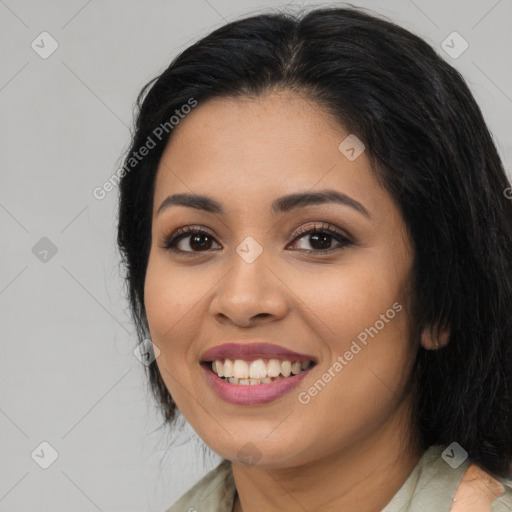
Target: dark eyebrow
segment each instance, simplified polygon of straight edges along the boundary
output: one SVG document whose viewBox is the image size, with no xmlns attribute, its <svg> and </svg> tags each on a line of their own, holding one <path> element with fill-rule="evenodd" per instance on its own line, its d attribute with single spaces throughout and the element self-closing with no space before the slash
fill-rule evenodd
<svg viewBox="0 0 512 512">
<path fill-rule="evenodd" d="M 273 202 L 271 206 L 272 214 L 285 213 L 297 208 L 333 202 L 351 207 L 369 218 L 372 218 L 367 209 L 359 202 L 347 195 L 334 190 L 326 190 L 315 192 L 296 193 L 280 197 Z M 214 199 L 205 195 L 191 194 L 175 194 L 169 196 L 162 202 L 157 211 L 157 215 L 163 210 L 172 205 L 178 205 L 203 210 L 212 213 L 221 214 L 225 214 L 225 211 L 220 203 Z"/>
<path fill-rule="evenodd" d="M 370 218 L 371 216 L 366 208 L 359 202 L 347 195 L 337 191 L 328 189 L 315 192 L 296 193 L 284 196 L 277 199 L 273 202 L 271 209 L 272 213 L 282 213 L 287 212 L 293 209 L 312 205 L 323 204 L 332 202 L 348 206 Z"/>
</svg>

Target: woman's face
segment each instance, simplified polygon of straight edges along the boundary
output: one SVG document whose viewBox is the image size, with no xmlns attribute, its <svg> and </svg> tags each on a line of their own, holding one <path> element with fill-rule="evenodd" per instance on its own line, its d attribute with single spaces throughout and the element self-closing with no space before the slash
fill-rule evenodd
<svg viewBox="0 0 512 512">
<path fill-rule="evenodd" d="M 313 102 L 289 92 L 275 92 L 253 99 L 214 99 L 199 105 L 176 126 L 160 162 L 155 185 L 151 248 L 145 285 L 145 304 L 152 340 L 161 352 L 156 361 L 165 383 L 181 412 L 204 441 L 223 458 L 273 467 L 291 467 L 359 446 L 375 446 L 403 436 L 402 428 L 410 429 L 409 394 L 405 392 L 417 347 L 410 342 L 409 291 L 413 254 L 403 219 L 389 193 L 377 184 L 361 146 L 351 138 L 341 144 L 349 134 Z M 207 211 L 205 202 L 196 202 L 194 207 L 163 200 L 176 194 L 209 196 L 223 211 Z M 247 371 L 266 380 L 231 383 L 212 373 L 212 358 L 222 361 L 216 371 L 238 374 L 243 380 Z M 329 190 L 325 201 L 278 200 L 292 194 L 313 194 Z M 204 233 L 197 235 L 185 232 L 169 249 L 165 247 L 170 235 L 187 225 Z M 299 374 L 277 380 L 268 375 L 289 373 L 288 359 Z M 233 343 L 215 354 L 205 354 L 213 348 Z M 255 347 L 255 342 L 278 346 Z M 318 233 L 305 234 L 315 227 Z"/>
</svg>

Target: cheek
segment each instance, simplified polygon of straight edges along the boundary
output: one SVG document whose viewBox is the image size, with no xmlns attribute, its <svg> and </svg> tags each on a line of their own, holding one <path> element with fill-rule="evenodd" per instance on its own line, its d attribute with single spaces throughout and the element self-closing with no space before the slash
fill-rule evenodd
<svg viewBox="0 0 512 512">
<path fill-rule="evenodd" d="M 376 258 L 372 257 L 338 267 L 327 266 L 313 273 L 304 272 L 295 278 L 301 287 L 294 286 L 298 289 L 297 295 L 312 313 L 312 320 L 320 332 L 324 332 L 328 340 L 334 340 L 343 350 L 344 342 L 355 337 L 366 328 L 372 326 L 391 309 L 388 316 L 392 318 L 384 330 L 390 331 L 392 324 L 401 329 L 399 315 L 392 305 L 398 302 L 402 307 L 405 299 L 402 292 L 404 279 L 400 279 L 393 270 L 394 266 L 389 266 L 384 258 Z"/>
<path fill-rule="evenodd" d="M 194 286 L 190 279 L 184 277 L 185 273 L 174 268 L 163 258 L 154 258 L 150 256 L 146 276 L 144 291 L 145 308 L 152 341 L 161 350 L 156 363 L 166 387 L 180 410 L 193 422 L 197 411 L 197 405 L 191 402 L 191 397 L 196 393 L 190 390 L 190 371 L 191 365 L 198 364 L 192 349 L 198 326 L 197 318 L 201 304 L 200 300 L 205 291 L 198 286 Z"/>
<path fill-rule="evenodd" d="M 331 295 L 338 306 L 333 306 L 326 291 L 323 304 L 317 302 L 315 311 L 327 328 L 323 327 L 323 339 L 328 346 L 327 356 L 315 376 L 297 391 L 297 398 L 302 405 L 300 412 L 304 428 L 311 428 L 317 438 L 316 450 L 323 450 L 327 455 L 333 446 L 350 438 L 354 443 L 380 426 L 396 409 L 401 401 L 411 371 L 415 353 L 409 344 L 408 320 L 402 298 L 394 301 L 397 296 L 366 290 L 358 295 L 338 292 Z"/>
<path fill-rule="evenodd" d="M 182 271 L 171 264 L 162 255 L 154 255 L 153 250 L 149 258 L 144 287 L 144 302 L 149 326 L 152 334 L 160 338 L 172 336 L 175 324 L 181 319 L 185 317 L 195 303 L 199 300 L 202 291 L 192 284 L 193 275 Z"/>
<path fill-rule="evenodd" d="M 409 375 L 415 352 L 409 341 L 409 319 L 406 312 L 407 298 L 404 285 L 407 281 L 407 268 L 399 276 L 391 256 L 388 260 L 381 253 L 335 272 L 331 268 L 309 277 L 304 273 L 301 278 L 301 299 L 311 311 L 308 321 L 327 348 L 321 372 L 328 372 L 331 368 L 331 375 L 324 376 L 329 383 L 315 399 L 319 412 L 343 396 L 346 404 L 351 403 L 353 411 L 360 411 L 362 415 L 381 408 L 382 404 L 392 402 L 394 392 L 400 393 Z M 334 369 L 333 365 L 339 356 L 343 357 L 343 362 Z"/>
<path fill-rule="evenodd" d="M 150 257 L 147 269 L 144 290 L 144 299 L 147 318 L 152 340 L 162 352 L 156 364 L 165 366 L 168 370 L 177 371 L 185 367 L 192 355 L 190 349 L 190 340 L 194 338 L 197 324 L 195 316 L 201 307 L 201 298 L 204 293 L 204 289 L 194 285 L 189 273 L 185 273 L 174 268 L 163 257 Z"/>
</svg>

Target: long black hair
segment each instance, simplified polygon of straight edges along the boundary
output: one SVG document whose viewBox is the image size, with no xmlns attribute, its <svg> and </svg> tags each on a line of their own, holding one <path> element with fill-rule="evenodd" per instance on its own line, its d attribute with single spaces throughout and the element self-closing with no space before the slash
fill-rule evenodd
<svg viewBox="0 0 512 512">
<path fill-rule="evenodd" d="M 356 8 L 326 8 L 296 14 L 274 11 L 228 23 L 181 52 L 163 73 L 146 84 L 137 98 L 135 129 L 121 175 L 117 241 L 121 252 L 130 304 L 140 341 L 149 336 L 143 293 L 151 239 L 151 224 L 155 176 L 162 152 L 172 133 L 171 116 L 185 112 L 183 106 L 217 97 L 255 96 L 279 88 L 304 94 L 332 114 L 347 131 L 356 135 L 365 145 L 376 177 L 398 204 L 414 246 L 413 320 L 418 331 L 430 325 L 436 333 L 448 328 L 450 333 L 448 346 L 436 351 L 419 349 L 413 375 L 417 385 L 414 416 L 422 446 L 458 442 L 469 454 L 472 460 L 497 477 L 510 474 L 512 455 L 512 203 L 505 192 L 510 185 L 481 112 L 462 76 L 422 39 L 391 22 Z M 166 423 L 170 426 L 178 412 L 154 361 L 148 368 L 149 381 Z M 135 161 L 133 155 L 151 140 L 151 149 Z"/>
</svg>

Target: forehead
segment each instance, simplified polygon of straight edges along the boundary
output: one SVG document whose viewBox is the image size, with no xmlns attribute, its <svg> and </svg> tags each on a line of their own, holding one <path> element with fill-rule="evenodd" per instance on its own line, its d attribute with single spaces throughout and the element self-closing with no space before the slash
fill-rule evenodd
<svg viewBox="0 0 512 512">
<path fill-rule="evenodd" d="M 288 91 L 279 91 L 256 97 L 232 98 L 217 98 L 201 103 L 175 127 L 161 159 L 156 179 L 154 209 L 171 193 L 201 193 L 215 196 L 227 204 L 250 203 L 254 207 L 280 195 L 322 188 L 335 189 L 352 197 L 359 196 L 382 204 L 383 195 L 392 200 L 376 181 L 364 152 L 354 160 L 348 159 L 338 146 L 350 135 L 341 124 L 312 100 Z"/>
<path fill-rule="evenodd" d="M 302 156 L 306 154 L 318 156 L 313 145 L 318 145 L 319 139 L 331 135 L 324 145 L 336 144 L 336 140 L 344 133 L 343 128 L 323 112 L 318 105 L 302 96 L 287 91 L 268 93 L 255 97 L 227 98 L 215 98 L 200 104 L 175 127 L 165 152 L 171 152 L 174 158 L 190 160 L 195 158 L 214 157 L 218 158 L 223 157 L 238 161 L 250 158 L 249 164 L 260 156 L 262 161 L 281 161 L 283 156 L 291 157 L 293 152 Z M 335 136 L 333 132 L 335 123 L 338 132 Z M 262 153 L 262 145 L 266 146 Z"/>
</svg>

